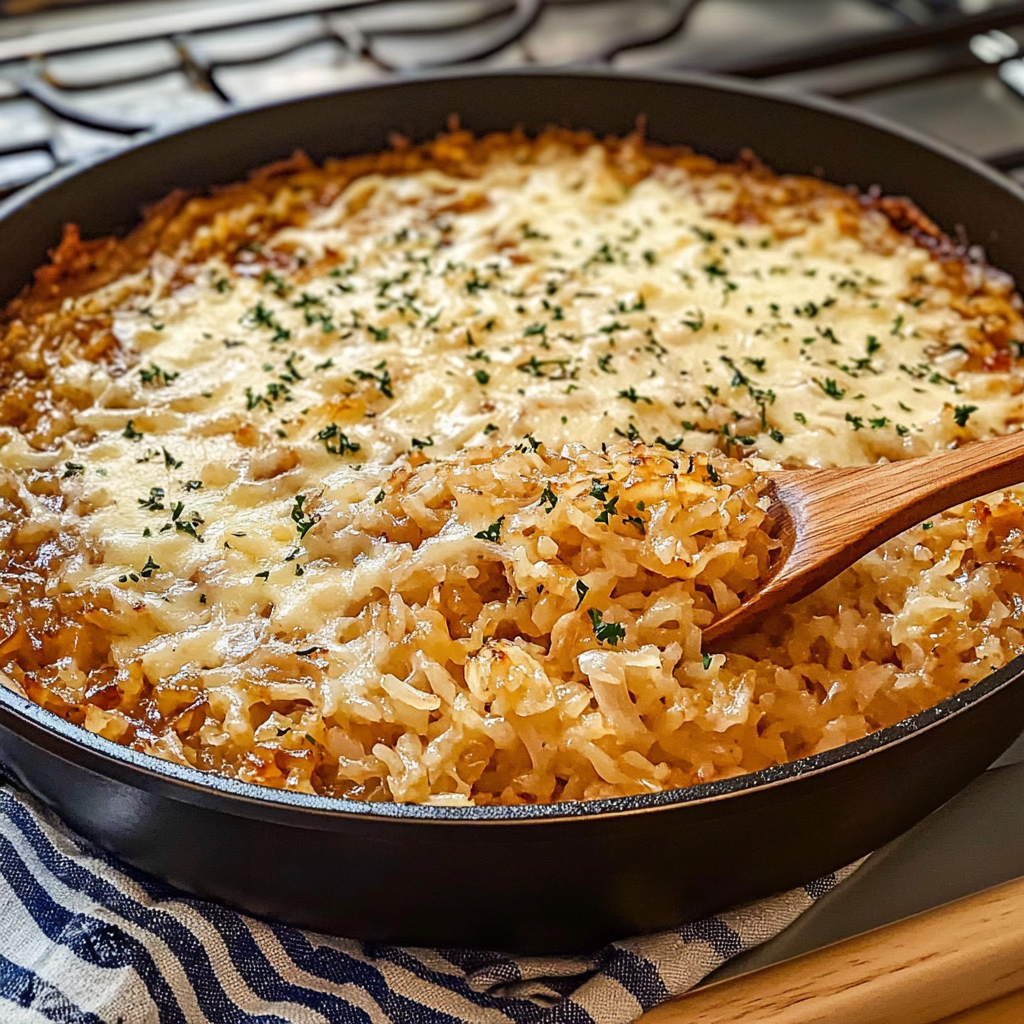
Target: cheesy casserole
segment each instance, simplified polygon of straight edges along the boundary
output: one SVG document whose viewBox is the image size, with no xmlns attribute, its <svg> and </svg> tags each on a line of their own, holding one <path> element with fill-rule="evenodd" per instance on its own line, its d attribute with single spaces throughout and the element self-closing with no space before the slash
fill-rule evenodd
<svg viewBox="0 0 1024 1024">
<path fill-rule="evenodd" d="M 899 460 L 1019 427 L 1024 323 L 1012 281 L 954 247 L 911 203 L 855 194 L 810 178 L 777 176 L 751 159 L 725 166 L 686 150 L 564 132 L 475 138 L 457 129 L 429 144 L 314 166 L 298 157 L 205 197 L 170 196 L 128 238 L 81 241 L 74 226 L 0 322 L 0 661 L 3 683 L 83 728 L 157 756 L 263 785 L 351 798 L 460 804 L 541 802 L 650 792 L 743 773 L 839 745 L 900 720 L 977 681 L 1022 651 L 1022 502 L 1014 491 L 953 510 L 900 536 L 721 654 L 702 651 L 701 628 L 751 594 L 772 560 L 764 469 Z"/>
</svg>

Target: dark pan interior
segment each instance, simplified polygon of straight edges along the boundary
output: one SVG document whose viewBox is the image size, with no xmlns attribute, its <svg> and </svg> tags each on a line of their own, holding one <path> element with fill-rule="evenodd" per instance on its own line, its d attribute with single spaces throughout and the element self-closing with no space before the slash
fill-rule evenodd
<svg viewBox="0 0 1024 1024">
<path fill-rule="evenodd" d="M 78 830 L 132 862 L 193 892 L 324 931 L 408 943 L 500 946 L 534 951 L 583 949 L 610 938 L 666 927 L 740 901 L 782 890 L 839 867 L 888 840 L 938 806 L 987 766 L 1024 728 L 1024 669 L 1016 662 L 969 691 L 882 733 L 815 758 L 673 794 L 536 809 L 375 807 L 258 789 L 171 766 L 76 730 L 0 687 L 0 759 Z M 788 99 L 744 85 L 703 78 L 659 78 L 549 72 L 432 77 L 332 94 L 251 111 L 152 141 L 81 171 L 57 174 L 0 207 L 0 301 L 15 295 L 59 238 L 62 223 L 76 222 L 86 238 L 126 230 L 137 220 L 139 207 L 177 188 L 201 189 L 240 178 L 253 168 L 302 148 L 315 159 L 383 148 L 394 131 L 418 140 L 439 132 L 452 112 L 476 132 L 554 124 L 622 135 L 644 114 L 649 137 L 730 159 L 747 147 L 779 171 L 804 172 L 912 198 L 951 235 L 983 245 L 993 263 L 1022 278 L 1024 259 L 1015 243 L 1024 228 L 1024 195 L 994 172 L 935 144 L 825 104 Z"/>
</svg>

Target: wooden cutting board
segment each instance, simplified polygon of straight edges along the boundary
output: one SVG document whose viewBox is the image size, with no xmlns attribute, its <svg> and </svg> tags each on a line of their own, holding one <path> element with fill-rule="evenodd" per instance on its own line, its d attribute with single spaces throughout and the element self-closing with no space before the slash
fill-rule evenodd
<svg viewBox="0 0 1024 1024">
<path fill-rule="evenodd" d="M 918 915 L 749 974 L 713 984 L 660 1006 L 642 1017 L 640 1024 L 908 1024 L 1024 1024 L 1024 877 Z"/>
</svg>

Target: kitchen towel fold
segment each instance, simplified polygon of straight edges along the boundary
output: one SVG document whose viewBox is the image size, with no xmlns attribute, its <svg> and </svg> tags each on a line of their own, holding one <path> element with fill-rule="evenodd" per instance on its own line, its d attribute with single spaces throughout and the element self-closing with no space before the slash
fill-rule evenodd
<svg viewBox="0 0 1024 1024">
<path fill-rule="evenodd" d="M 773 937 L 855 869 L 850 867 L 792 891 L 662 933 L 613 943 L 587 957 L 523 957 L 464 950 L 408 948 L 334 938 L 255 918 L 194 898 L 114 860 L 65 828 L 49 811 L 5 781 L 0 782 L 0 1020 L 5 1024 L 322 1024 L 338 1022 L 540 1024 L 624 1024 L 659 1003 L 684 992 L 732 957 Z"/>
</svg>

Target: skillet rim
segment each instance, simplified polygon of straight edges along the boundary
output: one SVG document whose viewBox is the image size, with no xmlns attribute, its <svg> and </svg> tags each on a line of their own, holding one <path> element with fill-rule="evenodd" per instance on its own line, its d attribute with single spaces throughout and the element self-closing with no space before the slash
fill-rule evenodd
<svg viewBox="0 0 1024 1024">
<path fill-rule="evenodd" d="M 32 734 L 37 729 L 70 745 L 71 754 L 80 749 L 146 780 L 143 785 L 105 776 L 119 783 L 167 790 L 165 797 L 191 803 L 217 803 L 226 799 L 234 813 L 253 818 L 299 815 L 320 819 L 374 818 L 382 823 L 425 822 L 454 825 L 523 824 L 632 816 L 681 807 L 717 803 L 740 794 L 773 789 L 798 778 L 818 775 L 865 758 L 942 724 L 1015 682 L 1024 674 L 1024 653 L 966 689 L 891 726 L 826 751 L 737 776 L 661 792 L 585 801 L 529 805 L 450 806 L 359 801 L 273 789 L 206 772 L 128 748 L 74 725 L 0 683 L 0 729 L 20 732 L 24 739 L 61 759 L 91 768 L 37 740 Z M 456 80 L 516 78 L 626 80 L 634 83 L 679 84 L 774 101 L 835 116 L 900 138 L 957 164 L 1024 203 L 1024 188 L 977 158 L 945 142 L 867 111 L 855 109 L 822 97 L 798 95 L 782 89 L 727 76 L 697 72 L 637 71 L 579 67 L 486 69 L 472 67 L 409 74 L 397 79 L 320 92 L 226 112 L 200 122 L 142 133 L 117 151 L 58 169 L 0 203 L 0 226 L 16 212 L 78 175 L 131 156 L 137 150 L 199 130 L 326 98 Z M 6 719 L 10 714 L 23 728 L 15 731 Z"/>
<path fill-rule="evenodd" d="M 937 727 L 1019 681 L 1024 674 L 1024 653 L 966 689 L 895 724 L 848 743 L 812 755 L 737 776 L 649 794 L 547 804 L 450 806 L 391 802 L 372 802 L 314 795 L 260 786 L 179 764 L 118 744 L 73 724 L 0 684 L 0 729 L 8 729 L 5 712 L 42 731 L 91 754 L 141 776 L 151 785 L 175 791 L 167 796 L 189 803 L 215 803 L 225 797 L 240 816 L 261 819 L 296 813 L 331 819 L 371 818 L 386 822 L 429 822 L 435 824 L 540 824 L 544 822 L 625 817 L 682 807 L 716 803 L 749 792 L 770 790 L 800 778 L 813 777 L 864 759 Z M 67 760 L 61 752 L 45 748 L 61 761 Z M 27 741 L 39 746 L 30 734 Z"/>
</svg>

